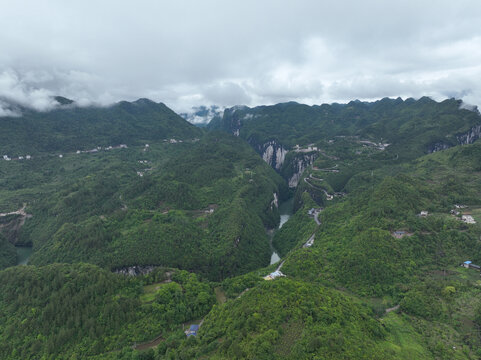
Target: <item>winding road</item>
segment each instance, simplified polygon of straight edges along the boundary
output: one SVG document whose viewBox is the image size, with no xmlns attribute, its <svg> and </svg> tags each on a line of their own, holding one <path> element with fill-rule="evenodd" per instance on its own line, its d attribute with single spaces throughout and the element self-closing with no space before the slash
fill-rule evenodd
<svg viewBox="0 0 481 360">
<path fill-rule="evenodd" d="M 309 178 L 306 178 L 305 176 L 304 180 L 308 185 L 317 190 L 323 191 L 326 197 L 326 200 L 331 201 L 329 200 L 333 200 L 334 196 L 328 193 L 325 189 L 312 184 L 309 182 Z"/>
<path fill-rule="evenodd" d="M 27 216 L 26 211 L 25 213 L 26 204 L 24 203 L 22 208 L 16 211 L 7 213 L 0 213 L 0 217 L 5 217 L 11 215 L 18 215 Z"/>
</svg>

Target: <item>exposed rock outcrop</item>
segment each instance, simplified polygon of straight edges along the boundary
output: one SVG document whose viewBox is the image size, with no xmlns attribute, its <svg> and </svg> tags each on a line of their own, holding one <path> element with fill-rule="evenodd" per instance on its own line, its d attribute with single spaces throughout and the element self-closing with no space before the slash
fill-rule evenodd
<svg viewBox="0 0 481 360">
<path fill-rule="evenodd" d="M 311 154 L 305 154 L 297 156 L 293 161 L 293 164 L 292 164 L 294 171 L 288 181 L 288 186 L 292 188 L 297 187 L 298 184 L 301 178 L 302 174 L 306 169 L 308 167 L 312 165 L 317 157 L 317 153 L 313 153 Z"/>
<path fill-rule="evenodd" d="M 274 208 L 278 208 L 279 204 L 278 201 L 278 197 L 277 193 L 274 192 L 273 195 L 273 200 L 271 202 L 270 206 L 271 212 Z"/>
<path fill-rule="evenodd" d="M 261 156 L 265 162 L 278 171 L 279 171 L 284 163 L 286 155 L 289 151 L 275 140 L 271 140 L 263 144 L 256 144 L 250 141 L 251 145 Z"/>
<path fill-rule="evenodd" d="M 452 145 L 447 143 L 439 142 L 432 145 L 428 148 L 428 153 L 432 153 L 450 148 Z"/>
<path fill-rule="evenodd" d="M 469 131 L 464 134 L 459 135 L 458 134 L 457 139 L 460 144 L 471 144 L 475 141 L 480 138 L 481 134 L 481 125 L 476 125 L 478 126 L 473 126 Z"/>
<path fill-rule="evenodd" d="M 18 246 L 27 245 L 20 242 L 19 237 L 20 231 L 26 220 L 32 217 L 32 214 L 27 214 L 25 210 L 27 204 L 24 204 L 22 208 L 16 211 L 8 213 L 0 213 L 0 232 L 6 237 L 8 241 L 14 245 Z"/>
<path fill-rule="evenodd" d="M 474 125 L 470 130 L 465 133 L 456 136 L 457 143 L 443 142 L 438 142 L 431 145 L 428 149 L 428 153 L 433 153 L 439 151 L 444 150 L 456 145 L 467 145 L 473 143 L 481 137 L 481 125 Z"/>
<path fill-rule="evenodd" d="M 155 266 L 149 265 L 137 265 L 135 266 L 125 267 L 117 269 L 113 272 L 120 274 L 131 276 L 136 276 L 149 274 L 151 272 L 155 269 Z"/>
</svg>

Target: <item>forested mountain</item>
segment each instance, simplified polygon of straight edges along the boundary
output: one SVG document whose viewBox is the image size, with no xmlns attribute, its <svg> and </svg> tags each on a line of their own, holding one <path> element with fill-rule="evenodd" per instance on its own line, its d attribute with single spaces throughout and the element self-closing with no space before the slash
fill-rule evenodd
<svg viewBox="0 0 481 360">
<path fill-rule="evenodd" d="M 224 110 L 223 118 L 214 118 L 209 125 L 209 129 L 222 129 L 235 134 L 255 144 L 262 144 L 273 139 L 285 147 L 290 148 L 297 144 L 304 145 L 341 136 L 347 137 L 357 136 L 363 139 L 390 144 L 392 148 L 414 144 L 417 151 L 414 155 L 431 152 L 436 148 L 452 146 L 467 142 L 464 136 L 475 126 L 480 126 L 479 112 L 461 109 L 461 100 L 450 99 L 439 103 L 427 97 L 416 100 L 410 98 L 406 100 L 385 98 L 371 103 L 358 101 L 352 101 L 346 104 L 327 104 L 310 106 L 293 102 L 279 104 L 271 106 L 261 106 L 253 108 L 239 106 Z M 410 149 L 403 148 L 404 152 Z"/>
<path fill-rule="evenodd" d="M 458 147 L 423 157 L 413 163 L 379 169 L 372 174 L 361 173 L 353 179 L 352 192 L 345 200 L 327 207 L 321 214 L 322 224 L 302 233 L 315 223 L 305 215 L 313 204 L 306 192 L 304 201 L 308 206 L 299 210 L 276 235 L 276 247 L 289 249 L 282 270 L 287 278 L 265 282 L 255 273 L 224 281 L 223 287 L 231 298 L 224 307 L 214 309 L 205 320 L 199 343 L 186 343 L 177 354 L 189 354 L 193 358 L 204 356 L 215 359 L 241 358 L 292 359 L 319 357 L 333 359 L 368 358 L 377 359 L 476 359 L 481 353 L 481 346 L 479 329 L 481 312 L 479 270 L 458 267 L 468 258 L 478 265 L 481 261 L 480 228 L 478 224 L 467 224 L 461 220 L 461 215 L 451 214 L 456 204 L 464 204 L 463 214 L 472 214 L 478 222 L 481 207 L 480 176 L 481 143 Z M 316 235 L 311 247 L 303 246 L 313 230 Z M 250 289 L 237 299 L 240 290 Z M 427 216 L 418 216 L 422 210 L 429 212 Z"/>
<path fill-rule="evenodd" d="M 200 136 L 201 131 L 186 121 L 162 103 L 156 103 L 147 99 L 142 99 L 132 102 L 123 101 L 108 107 L 78 107 L 68 99 L 57 97 L 62 105 L 49 112 L 39 112 L 24 108 L 18 109 L 22 116 L 0 117 L 0 136 L 1 152 L 12 158 L 28 154 L 32 155 L 42 152 L 65 152 L 90 150 L 97 147 L 119 146 L 121 144 L 138 145 L 148 142 L 172 138 L 191 139 Z"/>
<path fill-rule="evenodd" d="M 0 119 L 9 136 L 1 138 L 3 148 L 33 157 L 0 160 L 0 269 L 0 314 L 0 358 L 11 359 L 478 359 L 481 355 L 481 282 L 478 268 L 459 267 L 466 260 L 481 265 L 481 153 L 479 113 L 462 109 L 460 101 L 448 100 L 439 103 L 423 97 L 418 100 L 385 99 L 375 102 L 311 106 L 289 103 L 254 108 L 234 107 L 212 122 L 207 131 L 193 127 L 164 106 L 147 100 L 120 103 L 108 108 L 75 108 L 66 99 L 62 108 L 46 113 L 25 112 L 23 117 Z M 279 230 L 279 205 L 289 197 L 294 197 L 294 213 Z M 34 245 L 28 266 L 16 266 L 15 245 Z M 40 135 L 36 139 L 24 124 L 36 120 Z M 186 337 L 184 331 L 192 324 L 201 324 L 195 336 Z M 273 250 L 281 256 L 281 262 L 268 265 Z M 76 134 L 67 124 L 78 124 Z M 93 113 L 100 117 L 97 129 Z"/>
<path fill-rule="evenodd" d="M 192 107 L 190 112 L 181 113 L 178 115 L 182 116 L 186 120 L 195 125 L 200 127 L 204 127 L 208 125 L 212 120 L 217 118 L 222 117 L 223 110 L 217 106 L 212 105 L 210 106 L 204 106 Z"/>
<path fill-rule="evenodd" d="M 113 269 L 136 265 L 158 265 L 173 266 L 200 272 L 212 278 L 219 278 L 240 273 L 268 264 L 270 253 L 264 226 L 273 227 L 278 221 L 277 208 L 274 201 L 285 188 L 280 177 L 261 160 L 248 145 L 237 139 L 219 133 L 207 135 L 198 141 L 150 143 L 149 147 L 141 146 L 85 154 L 69 153 L 60 158 L 47 155 L 20 161 L 1 161 L 0 168 L 4 175 L 1 194 L 6 211 L 12 211 L 26 204 L 26 210 L 30 216 L 14 241 L 18 244 L 32 244 L 35 250 L 30 263 L 39 265 L 54 262 L 87 261 Z"/>
<path fill-rule="evenodd" d="M 461 100 L 450 99 L 439 103 L 426 97 L 416 100 L 410 98 L 405 100 L 385 98 L 375 102 L 352 101 L 346 104 L 327 104 L 310 106 L 293 102 L 252 108 L 239 106 L 224 110 L 223 118 L 214 118 L 209 125 L 208 129 L 221 129 L 247 140 L 260 155 L 286 178 L 292 187 L 297 186 L 300 174 L 313 163 L 318 154 L 307 151 L 309 145 L 325 150 L 333 141 L 346 140 L 360 142 L 384 150 L 384 159 L 410 160 L 422 155 L 460 144 L 472 143 L 481 136 L 481 118 L 477 110 L 472 111 L 463 109 Z M 296 149 L 294 145 L 299 145 L 301 149 Z"/>
</svg>

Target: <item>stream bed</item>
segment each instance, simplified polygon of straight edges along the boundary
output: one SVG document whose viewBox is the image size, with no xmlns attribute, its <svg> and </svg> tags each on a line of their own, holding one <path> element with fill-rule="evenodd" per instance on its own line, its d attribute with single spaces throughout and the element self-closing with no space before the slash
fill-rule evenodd
<svg viewBox="0 0 481 360">
<path fill-rule="evenodd" d="M 17 258 L 17 265 L 25 265 L 27 264 L 29 259 L 33 252 L 33 248 L 32 247 L 24 246 L 16 246 Z"/>
<path fill-rule="evenodd" d="M 272 240 L 274 235 L 276 231 L 282 227 L 288 220 L 292 216 L 293 210 L 293 205 L 294 199 L 293 197 L 280 204 L 279 208 L 280 216 L 280 221 L 278 229 L 271 229 L 267 231 L 269 238 L 270 245 L 272 252 L 270 263 L 271 265 L 276 263 L 281 259 L 277 253 L 272 244 Z"/>
</svg>

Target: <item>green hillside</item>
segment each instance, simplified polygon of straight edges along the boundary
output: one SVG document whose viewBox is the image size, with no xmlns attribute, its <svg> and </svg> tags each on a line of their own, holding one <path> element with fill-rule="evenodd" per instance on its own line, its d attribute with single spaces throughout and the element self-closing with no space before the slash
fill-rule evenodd
<svg viewBox="0 0 481 360">
<path fill-rule="evenodd" d="M 130 358 L 135 354 L 132 345 L 147 342 L 160 336 L 165 338 L 182 332 L 182 323 L 199 318 L 207 313 L 215 301 L 214 293 L 209 283 L 200 281 L 194 274 L 173 270 L 159 269 L 148 276 L 131 278 L 115 274 L 92 265 L 84 264 L 71 265 L 63 264 L 57 264 L 44 267 L 35 267 L 31 266 L 11 268 L 0 272 L 0 358 L 5 359 L 57 359 L 90 358 L 98 354 L 109 354 L 117 358 Z M 158 289 L 154 295 L 152 289 Z"/>
<path fill-rule="evenodd" d="M 456 136 L 466 133 L 474 126 L 480 124 L 479 113 L 460 109 L 461 101 L 451 99 L 438 103 L 426 97 L 417 100 L 411 99 L 406 100 L 385 98 L 372 103 L 356 101 L 352 101 L 347 104 L 328 104 L 309 106 L 293 102 L 252 108 L 244 107 L 236 107 L 226 110 L 222 119 L 216 118 L 208 127 L 212 129 L 221 129 L 231 132 L 239 128 L 239 136 L 254 144 L 261 144 L 269 140 L 275 140 L 289 149 L 296 144 L 303 145 L 329 139 L 338 136 L 358 136 L 365 140 L 392 144 L 387 148 L 405 158 L 426 153 L 436 144 L 451 146 L 458 144 Z"/>
<path fill-rule="evenodd" d="M 147 99 L 140 99 L 133 102 L 122 101 L 109 107 L 77 107 L 67 104 L 49 112 L 40 112 L 24 109 L 21 117 L 0 117 L 0 136 L 1 152 L 12 158 L 29 154 L 33 155 L 44 152 L 66 152 L 90 150 L 97 147 L 117 146 L 121 144 L 138 145 L 148 142 L 172 138 L 191 139 L 201 136 L 201 130 L 190 124 L 162 103 L 156 103 Z"/>
<path fill-rule="evenodd" d="M 459 265 L 468 260 L 481 265 L 481 142 L 477 141 L 480 114 L 460 109 L 460 102 L 447 100 L 439 104 L 425 97 L 419 100 L 384 99 L 370 104 L 356 101 L 345 105 L 304 106 L 295 102 L 255 108 L 236 107 L 225 112 L 223 119 L 216 118 L 207 133 L 175 119 L 171 134 L 146 137 L 148 126 L 156 126 L 149 114 L 158 113 L 161 105 L 140 99 L 137 103 L 120 103 L 108 110 L 120 108 L 150 125 L 128 135 L 127 147 L 78 153 L 60 140 L 69 131 L 58 130 L 50 150 L 44 146 L 32 159 L 0 160 L 0 357 L 5 359 L 478 359 L 481 356 L 481 272 Z M 293 195 L 295 212 L 279 230 L 279 204 Z M 29 266 L 16 266 L 15 245 L 33 245 Z M 186 337 L 183 331 L 192 324 L 201 324 L 197 336 Z M 133 267 L 150 272 L 148 275 L 125 276 Z M 273 250 L 281 256 L 281 262 L 268 265 Z M 269 162 L 268 156 L 279 153 L 285 163 Z M 278 269 L 281 277 L 269 281 L 263 278 Z M 272 233 L 272 249 L 266 230 Z M 225 133 L 239 130 L 238 137 Z M 27 148 L 30 143 L 14 143 Z"/>
<path fill-rule="evenodd" d="M 378 167 L 380 162 L 401 162 L 411 160 L 423 155 L 461 144 L 471 143 L 481 136 L 481 119 L 479 112 L 462 109 L 460 100 L 449 99 L 439 103 L 424 96 L 418 100 L 410 98 L 405 100 L 385 98 L 374 102 L 352 101 L 346 104 L 327 104 L 310 106 L 293 102 L 252 108 L 246 107 L 235 107 L 225 110 L 222 118 L 214 118 L 209 125 L 208 129 L 219 129 L 236 135 L 248 141 L 254 149 L 294 187 L 304 184 L 297 180 L 305 169 L 309 167 L 316 159 L 326 160 L 326 154 L 345 159 L 346 155 L 354 159 L 354 168 L 349 164 L 337 178 L 335 190 L 340 192 L 351 176 L 359 171 Z M 322 196 L 311 193 L 318 203 Z M 308 151 L 309 144 L 312 150 Z"/>
<path fill-rule="evenodd" d="M 29 263 L 39 265 L 55 262 L 87 261 L 111 269 L 137 265 L 163 265 L 198 271 L 213 278 L 221 278 L 244 272 L 267 264 L 270 254 L 264 226 L 274 227 L 278 221 L 277 208 L 272 205 L 273 194 L 284 190 L 282 179 L 259 158 L 247 144 L 221 133 L 213 133 L 199 140 L 180 143 L 151 143 L 148 148 L 140 146 L 88 154 L 67 153 L 61 158 L 45 155 L 29 161 L 0 162 L 0 168 L 5 175 L 2 181 L 5 185 L 0 193 L 6 211 L 18 209 L 23 203 L 27 204 L 27 212 L 33 216 L 22 227 L 17 244 L 33 244 L 35 252 Z"/>
</svg>

